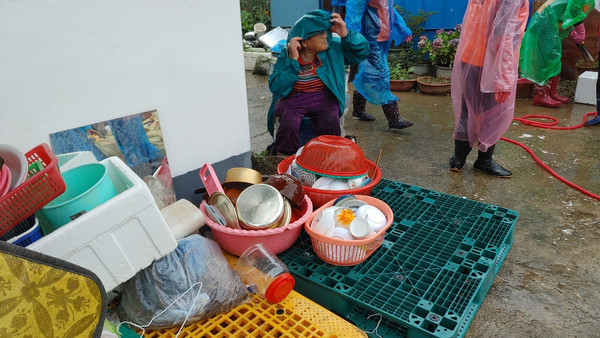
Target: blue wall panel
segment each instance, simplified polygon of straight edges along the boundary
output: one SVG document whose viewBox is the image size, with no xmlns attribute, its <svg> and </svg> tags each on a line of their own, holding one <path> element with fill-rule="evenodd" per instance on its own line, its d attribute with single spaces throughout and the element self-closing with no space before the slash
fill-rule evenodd
<svg viewBox="0 0 600 338">
<path fill-rule="evenodd" d="M 417 14 L 419 9 L 426 11 L 439 12 L 439 13 L 432 16 L 425 24 L 425 30 L 435 30 L 440 28 L 449 29 L 455 28 L 456 24 L 461 23 L 469 0 L 396 0 L 395 3 L 404 8 L 412 14 Z M 533 0 L 529 0 L 530 6 L 531 7 Z"/>
<path fill-rule="evenodd" d="M 430 30 L 435 30 L 440 28 L 449 29 L 454 28 L 456 24 L 461 23 L 469 0 L 452 0 L 448 1 L 440 0 L 396 0 L 396 4 L 404 8 L 413 15 L 416 15 L 420 9 L 424 11 L 440 12 L 432 16 L 425 24 L 425 29 Z"/>
<path fill-rule="evenodd" d="M 270 4 L 271 14 L 271 25 L 274 27 L 278 26 L 287 27 L 291 27 L 303 14 L 312 10 L 322 8 L 321 0 L 271 0 Z"/>
<path fill-rule="evenodd" d="M 429 31 L 428 35 L 439 28 L 452 29 L 459 23 L 461 23 L 469 0 L 395 0 L 396 4 L 404 8 L 412 14 L 416 15 L 420 9 L 425 11 L 440 12 L 431 17 L 425 24 L 425 29 Z M 323 8 L 324 0 L 271 0 L 270 6 L 271 8 L 272 27 L 278 26 L 289 27 L 303 14 L 313 9 Z M 529 0 L 530 6 L 533 0 Z M 325 2 L 329 5 L 329 0 Z"/>
</svg>

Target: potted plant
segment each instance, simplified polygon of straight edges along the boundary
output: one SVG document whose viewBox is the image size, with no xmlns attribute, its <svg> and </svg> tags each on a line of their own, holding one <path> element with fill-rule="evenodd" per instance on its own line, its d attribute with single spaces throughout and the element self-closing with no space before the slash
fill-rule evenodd
<svg viewBox="0 0 600 338">
<path fill-rule="evenodd" d="M 460 32 L 463 25 L 457 24 L 454 30 L 437 29 L 434 40 L 430 40 L 424 35 L 420 37 L 418 44 L 419 49 L 428 54 L 432 62 L 436 67 L 436 74 L 438 78 L 443 77 L 451 78 L 451 72 L 460 37 Z"/>
<path fill-rule="evenodd" d="M 407 69 L 415 75 L 434 75 L 435 69 L 429 60 L 427 53 L 416 47 L 415 39 L 411 42 L 404 42 L 398 47 L 392 47 L 390 50 L 390 54 L 396 56 L 399 60 L 403 60 L 405 64 L 403 68 Z M 407 25 L 411 30 L 413 36 L 420 36 L 425 30 L 424 25 L 427 20 L 432 16 L 440 12 L 418 10 L 417 14 L 413 14 L 402 7 L 398 5 L 395 5 L 396 10 L 405 21 Z"/>
<path fill-rule="evenodd" d="M 580 78 L 579 77 L 583 72 L 588 71 L 598 71 L 598 67 L 599 63 L 597 58 L 593 63 L 592 61 L 585 59 L 580 59 L 574 64 L 576 78 Z"/>
<path fill-rule="evenodd" d="M 390 58 L 389 62 L 390 76 L 390 89 L 394 91 L 408 91 L 416 87 L 416 80 L 417 76 L 410 73 L 408 69 L 404 68 L 402 63 L 398 62 L 393 62 L 395 58 Z"/>
<path fill-rule="evenodd" d="M 418 87 L 420 92 L 425 94 L 432 95 L 447 95 L 451 93 L 451 82 L 450 78 L 440 77 L 423 76 L 417 78 Z"/>
<path fill-rule="evenodd" d="M 426 49 L 421 47 L 425 43 L 427 42 L 427 37 L 423 35 L 419 40 L 418 45 L 416 52 L 417 58 L 414 66 L 413 67 L 413 72 L 415 75 L 422 76 L 435 75 L 435 67 L 429 58 L 429 55 Z"/>
<path fill-rule="evenodd" d="M 271 29 L 270 24 L 271 20 L 270 9 L 270 2 L 261 0 L 241 0 L 240 3 L 241 17 L 242 35 L 247 32 L 252 32 L 254 29 L 254 25 L 258 23 L 263 23 L 265 26 L 265 31 L 269 31 Z"/>
</svg>

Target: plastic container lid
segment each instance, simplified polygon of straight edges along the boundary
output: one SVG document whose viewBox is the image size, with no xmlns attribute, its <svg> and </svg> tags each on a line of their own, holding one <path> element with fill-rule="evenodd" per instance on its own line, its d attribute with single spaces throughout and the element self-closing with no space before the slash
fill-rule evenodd
<svg viewBox="0 0 600 338">
<path fill-rule="evenodd" d="M 288 273 L 283 273 L 278 276 L 270 283 L 265 292 L 265 298 L 268 302 L 273 303 L 278 303 L 285 299 L 292 290 L 295 284 L 294 278 Z"/>
</svg>

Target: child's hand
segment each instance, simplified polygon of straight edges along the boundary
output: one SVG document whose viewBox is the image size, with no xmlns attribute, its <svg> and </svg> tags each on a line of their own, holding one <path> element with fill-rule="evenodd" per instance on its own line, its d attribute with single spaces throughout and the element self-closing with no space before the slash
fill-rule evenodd
<svg viewBox="0 0 600 338">
<path fill-rule="evenodd" d="M 408 42 L 407 43 L 412 41 L 413 37 L 414 36 L 410 35 L 404 40 L 404 42 Z"/>
<path fill-rule="evenodd" d="M 301 45 L 300 41 L 303 40 L 299 37 L 293 37 L 288 44 L 288 57 L 291 59 L 297 60 L 300 54 L 299 54 L 301 49 Z"/>
<path fill-rule="evenodd" d="M 341 37 L 344 38 L 347 34 L 348 33 L 345 22 L 344 21 L 339 14 L 335 13 L 334 13 L 330 16 L 333 18 L 329 21 L 333 23 L 335 23 L 334 24 L 331 29 L 332 32 L 337 34 Z"/>
</svg>

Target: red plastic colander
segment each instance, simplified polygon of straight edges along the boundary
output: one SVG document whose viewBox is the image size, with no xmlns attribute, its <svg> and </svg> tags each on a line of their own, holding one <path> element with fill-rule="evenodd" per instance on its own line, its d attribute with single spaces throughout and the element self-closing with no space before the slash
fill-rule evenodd
<svg viewBox="0 0 600 338">
<path fill-rule="evenodd" d="M 304 186 L 304 191 L 310 199 L 315 207 L 319 207 L 331 200 L 334 200 L 339 197 L 345 195 L 369 195 L 371 191 L 382 179 L 382 173 L 379 167 L 373 162 L 367 159 L 367 163 L 370 171 L 369 174 L 371 181 L 365 185 L 354 189 L 342 190 L 324 190 L 312 188 L 313 187 Z M 288 169 L 295 157 L 295 155 L 291 155 L 280 162 L 277 168 L 277 172 L 280 174 L 286 173 Z"/>
<path fill-rule="evenodd" d="M 319 175 L 346 178 L 360 177 L 368 173 L 368 165 L 363 152 L 359 145 L 347 138 L 338 136 L 328 135 L 321 135 L 307 142 L 302 151 L 296 159 L 297 165 L 306 170 Z"/>
</svg>

